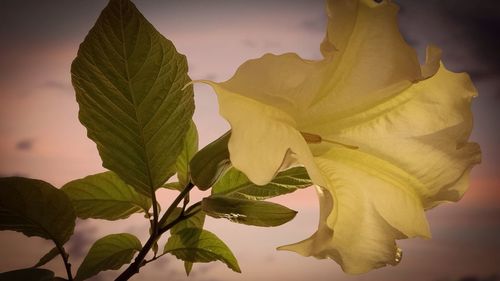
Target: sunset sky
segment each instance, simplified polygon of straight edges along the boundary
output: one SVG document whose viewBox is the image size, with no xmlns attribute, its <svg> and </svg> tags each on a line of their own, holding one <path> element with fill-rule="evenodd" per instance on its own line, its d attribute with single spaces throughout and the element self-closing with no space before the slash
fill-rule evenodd
<svg viewBox="0 0 500 281">
<path fill-rule="evenodd" d="M 186 279 L 181 262 L 169 257 L 147 266 L 135 280 L 249 281 L 254 280 L 376 281 L 383 280 L 435 281 L 456 280 L 466 276 L 486 277 L 500 274 L 500 4 L 497 0 L 473 1 L 469 0 L 402 0 L 399 18 L 402 33 L 422 58 L 426 44 L 433 43 L 443 49 L 443 61 L 448 68 L 457 72 L 468 72 L 479 91 L 479 97 L 473 102 L 474 128 L 471 140 L 480 143 L 484 161 L 473 169 L 471 187 L 460 203 L 443 205 L 428 212 L 433 238 L 399 241 L 405 255 L 400 265 L 381 269 L 360 276 L 347 276 L 334 261 L 302 257 L 294 253 L 275 251 L 277 246 L 298 241 L 312 234 L 317 228 L 318 204 L 314 190 L 310 188 L 275 200 L 300 212 L 292 222 L 276 228 L 256 228 L 208 218 L 205 226 L 224 240 L 238 258 L 243 274 L 232 273 L 223 263 L 196 264 L 190 277 Z M 71 180 L 103 171 L 95 144 L 86 137 L 86 131 L 77 118 L 78 107 L 70 80 L 70 65 L 81 42 L 106 4 L 105 0 L 69 1 L 65 0 L 0 0 L 0 176 L 16 175 L 42 179 L 59 187 Z M 187 56 L 191 78 L 223 81 L 229 78 L 242 62 L 269 53 L 295 52 L 307 59 L 320 59 L 319 45 L 324 35 L 326 20 L 323 0 L 274 0 L 270 1 L 216 0 L 135 0 L 136 5 L 162 34 L 173 41 L 179 51 Z M 72 263 L 79 264 L 93 242 L 104 235 L 124 231 L 134 233 L 144 241 L 147 233 L 147 224 L 139 214 L 127 220 L 112 222 L 93 220 L 80 221 L 73 237 L 67 246 Z M 0 272 L 34 265 L 52 246 L 49 242 L 8 231 L 0 232 Z M 208 86 L 195 85 L 196 105 L 195 121 L 199 130 L 201 147 L 227 131 L 229 125 L 219 117 L 216 96 Z M 166 208 L 175 193 L 162 191 L 159 198 Z M 48 267 L 63 275 L 62 262 L 58 259 L 49 263 Z M 110 280 L 113 274 L 106 272 L 93 280 Z M 194 198 L 204 196 L 198 192 Z"/>
</svg>

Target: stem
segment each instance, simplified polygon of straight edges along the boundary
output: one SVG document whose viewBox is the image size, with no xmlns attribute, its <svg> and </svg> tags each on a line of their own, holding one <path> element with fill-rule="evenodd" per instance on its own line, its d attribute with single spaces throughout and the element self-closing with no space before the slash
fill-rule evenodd
<svg viewBox="0 0 500 281">
<path fill-rule="evenodd" d="M 141 267 L 145 257 L 159 237 L 153 233 L 152 233 L 150 237 L 141 250 L 138 255 L 135 259 L 133 263 L 128 266 L 126 270 L 119 275 L 115 280 L 116 281 L 124 281 L 129 280 L 129 278 L 138 273 L 140 268 Z"/>
<path fill-rule="evenodd" d="M 145 260 L 146 255 L 148 254 L 154 244 L 161 236 L 164 233 L 174 226 L 176 224 L 194 215 L 198 211 L 184 215 L 184 211 L 181 215 L 171 222 L 163 227 L 159 227 L 164 224 L 165 224 L 168 218 L 183 199 L 187 196 L 194 186 L 190 181 L 186 186 L 181 192 L 174 200 L 158 223 L 158 213 L 155 217 L 156 223 L 154 222 L 156 230 L 152 231 L 151 235 L 143 247 L 139 252 L 133 263 L 128 266 L 125 271 L 120 274 L 114 281 L 125 281 L 131 279 L 129 278 L 138 273 L 141 267 L 147 263 Z M 192 205 L 188 210 L 192 209 Z M 68 280 L 72 281 L 72 279 Z"/>
<path fill-rule="evenodd" d="M 158 204 L 156 198 L 155 192 L 153 192 L 152 195 L 152 204 L 153 212 L 152 231 L 152 235 L 157 235 L 158 231 L 158 220 L 159 216 L 158 211 Z"/>
<path fill-rule="evenodd" d="M 181 192 L 174 200 L 165 213 L 159 222 L 160 227 L 163 223 L 164 225 L 168 218 L 182 200 L 187 196 L 194 186 L 190 181 L 186 186 Z"/>
<path fill-rule="evenodd" d="M 191 208 L 196 206 L 197 207 L 201 205 L 201 202 L 198 202 L 192 206 L 187 210 L 190 210 L 195 209 L 194 211 L 190 212 L 186 212 L 187 214 L 185 215 L 183 214 L 170 223 L 168 224 L 162 229 L 160 231 L 162 234 L 170 229 L 178 223 L 187 219 L 195 215 L 200 211 L 201 211 L 201 208 Z M 145 260 L 142 265 L 142 266 L 146 265 L 146 264 L 156 260 L 167 254 L 169 252 L 165 252 L 158 256 L 156 256 L 149 260 Z"/>
<path fill-rule="evenodd" d="M 57 243 L 55 243 L 58 250 L 63 260 L 68 278 L 68 281 L 73 281 L 73 279 L 71 269 L 71 265 L 68 260 L 68 256 L 66 253 L 66 252 L 62 246 Z"/>
</svg>

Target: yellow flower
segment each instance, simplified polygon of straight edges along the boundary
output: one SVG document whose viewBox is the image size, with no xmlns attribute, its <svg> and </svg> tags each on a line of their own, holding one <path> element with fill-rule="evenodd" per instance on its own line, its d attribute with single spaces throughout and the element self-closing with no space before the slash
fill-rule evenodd
<svg viewBox="0 0 500 281">
<path fill-rule="evenodd" d="M 387 1 L 361 0 L 327 0 L 328 21 L 327 33 L 321 47 L 324 59 L 317 61 L 304 60 L 292 53 L 277 55 L 267 54 L 258 59 L 246 61 L 230 80 L 222 83 L 207 81 L 217 92 L 221 116 L 229 121 L 232 131 L 229 147 L 231 163 L 257 184 L 267 184 L 280 168 L 289 150 L 297 162 L 305 166 L 318 191 L 320 206 L 320 220 L 318 230 L 307 240 L 279 248 L 297 252 L 302 255 L 334 259 L 346 273 L 358 274 L 389 264 L 397 264 L 401 258 L 401 253 L 394 240 L 412 237 L 431 237 L 424 211 L 444 202 L 459 200 L 469 185 L 469 173 L 473 165 L 480 162 L 480 147 L 467 141 L 472 128 L 471 100 L 477 93 L 467 74 L 450 72 L 440 63 L 440 50 L 429 46 L 425 65 L 420 66 L 415 52 L 400 35 L 397 24 L 397 5 Z"/>
</svg>

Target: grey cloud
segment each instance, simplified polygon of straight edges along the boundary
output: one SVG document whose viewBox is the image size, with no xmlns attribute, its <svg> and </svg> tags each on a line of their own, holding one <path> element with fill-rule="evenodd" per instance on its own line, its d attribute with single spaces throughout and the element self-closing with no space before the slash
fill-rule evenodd
<svg viewBox="0 0 500 281">
<path fill-rule="evenodd" d="M 34 140 L 32 139 L 25 139 L 18 141 L 16 145 L 16 149 L 23 151 L 28 151 L 32 150 L 34 144 Z"/>
<path fill-rule="evenodd" d="M 95 239 L 95 235 L 92 234 L 96 232 L 97 228 L 96 226 L 91 225 L 89 221 L 82 220 L 78 220 L 76 228 L 74 233 L 67 245 L 67 252 L 71 255 L 72 259 L 83 259 L 87 253 L 88 250 Z"/>
<path fill-rule="evenodd" d="M 71 91 L 72 89 L 71 85 L 68 84 L 63 82 L 53 80 L 49 80 L 44 83 L 43 86 L 44 87 L 57 90 L 66 91 Z"/>
<path fill-rule="evenodd" d="M 245 39 L 241 41 L 241 42 L 243 46 L 254 49 L 255 48 L 265 49 L 272 48 L 280 47 L 281 45 L 281 43 L 277 41 L 266 40 L 264 41 L 256 41 L 249 39 Z"/>
<path fill-rule="evenodd" d="M 448 69 L 457 72 L 468 72 L 474 82 L 484 82 L 489 84 L 481 94 L 500 96 L 500 48 L 500 16 L 500 2 L 493 0 L 476 1 L 462 0 L 446 0 L 440 1 L 424 0 L 420 1 L 400 0 L 399 3 L 401 8 L 399 17 L 402 31 L 408 42 L 419 50 L 421 55 L 426 44 L 433 43 L 443 49 L 443 60 Z"/>
<path fill-rule="evenodd" d="M 241 42 L 243 46 L 250 48 L 255 48 L 257 47 L 257 43 L 249 39 L 243 39 L 245 40 L 241 40 L 243 41 Z"/>
<path fill-rule="evenodd" d="M 496 1 L 480 1 L 476 3 L 476 1 L 456 1 L 460 4 L 446 0 L 443 4 L 443 12 L 448 14 L 455 24 L 461 26 L 462 31 L 459 35 L 465 41 L 467 41 L 470 46 L 471 53 L 476 62 L 466 66 L 471 69 L 470 74 L 473 81 L 483 81 L 493 86 L 491 91 L 485 93 L 500 98 L 500 51 L 500 36 L 500 2 Z"/>
<path fill-rule="evenodd" d="M 322 15 L 316 18 L 303 21 L 300 25 L 300 29 L 301 28 L 307 31 L 324 33 L 325 32 L 326 24 L 327 21 L 326 16 Z"/>
<path fill-rule="evenodd" d="M 498 275 L 494 274 L 489 276 L 484 277 L 478 276 L 465 276 L 458 279 L 449 279 L 449 278 L 434 280 L 437 281 L 449 281 L 453 280 L 462 281 L 497 281 L 499 280 Z"/>
<path fill-rule="evenodd" d="M 207 73 L 204 77 L 203 79 L 211 80 L 213 81 L 217 80 L 218 77 L 217 74 L 213 73 Z"/>
</svg>

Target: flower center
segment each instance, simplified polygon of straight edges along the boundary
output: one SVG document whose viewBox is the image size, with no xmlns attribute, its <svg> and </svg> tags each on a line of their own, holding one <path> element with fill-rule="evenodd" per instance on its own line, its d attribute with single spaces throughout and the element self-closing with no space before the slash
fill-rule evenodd
<svg viewBox="0 0 500 281">
<path fill-rule="evenodd" d="M 325 139 L 318 135 L 309 133 L 301 132 L 302 137 L 303 136 L 307 143 L 319 144 L 320 143 L 324 142 L 342 146 L 346 148 L 352 149 L 356 149 L 360 148 L 358 146 L 350 145 L 339 142 L 333 140 Z"/>
</svg>

